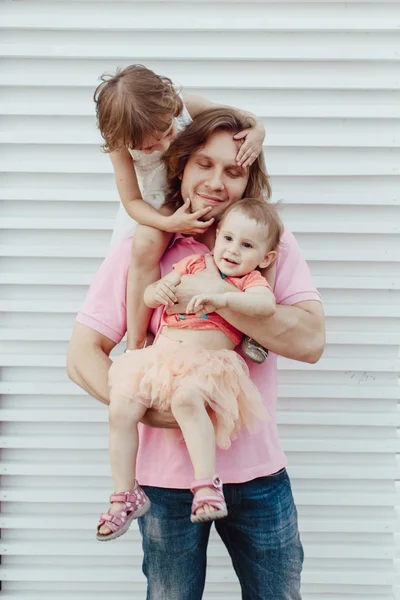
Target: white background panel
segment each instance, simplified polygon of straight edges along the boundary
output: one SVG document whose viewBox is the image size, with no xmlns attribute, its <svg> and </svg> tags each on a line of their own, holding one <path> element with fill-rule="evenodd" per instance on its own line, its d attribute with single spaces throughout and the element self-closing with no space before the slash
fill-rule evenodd
<svg viewBox="0 0 400 600">
<path fill-rule="evenodd" d="M 110 161 L 100 150 L 101 138 L 96 128 L 92 95 L 102 73 L 140 61 L 194 93 L 256 112 L 268 130 L 264 148 L 275 201 L 280 202 L 284 224 L 295 233 L 322 295 L 327 316 L 327 348 L 322 361 L 312 366 L 279 359 L 278 427 L 289 465 L 306 557 L 302 589 L 304 600 L 390 600 L 400 588 L 398 521 L 399 424 L 400 252 L 400 156 L 399 1 L 252 1 L 239 0 L 156 2 L 93 0 L 0 1 L 0 421 L 1 580 L 3 600 L 102 600 L 117 595 L 144 598 L 140 537 L 136 527 L 112 547 L 94 541 L 95 524 L 112 486 L 107 451 L 107 411 L 66 378 L 64 357 L 76 314 L 93 276 L 107 251 L 118 201 Z M 240 600 L 239 586 L 224 547 L 213 532 L 209 546 L 206 600 Z"/>
</svg>

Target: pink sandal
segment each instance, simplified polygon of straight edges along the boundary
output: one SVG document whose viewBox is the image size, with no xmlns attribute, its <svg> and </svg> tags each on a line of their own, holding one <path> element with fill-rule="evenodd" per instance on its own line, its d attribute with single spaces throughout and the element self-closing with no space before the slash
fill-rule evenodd
<svg viewBox="0 0 400 600">
<path fill-rule="evenodd" d="M 97 529 L 97 539 L 101 541 L 105 541 L 114 539 L 124 534 L 129 528 L 132 521 L 144 515 L 150 508 L 151 504 L 149 499 L 139 484 L 135 481 L 135 488 L 126 492 L 116 493 L 112 494 L 110 498 L 110 503 L 120 502 L 124 504 L 123 508 L 115 513 L 102 513 Z M 100 534 L 99 529 L 104 523 L 112 531 L 107 534 Z"/>
<path fill-rule="evenodd" d="M 222 481 L 216 474 L 212 478 L 193 481 L 191 485 L 191 491 L 194 495 L 198 489 L 208 487 L 213 489 L 217 492 L 217 496 L 207 496 L 196 499 L 196 498 L 193 499 L 191 511 L 191 522 L 196 523 L 212 521 L 226 517 L 228 513 L 222 487 Z M 204 507 L 206 505 L 212 506 L 215 510 L 209 513 L 204 513 L 197 515 L 196 511 L 200 508 Z"/>
</svg>

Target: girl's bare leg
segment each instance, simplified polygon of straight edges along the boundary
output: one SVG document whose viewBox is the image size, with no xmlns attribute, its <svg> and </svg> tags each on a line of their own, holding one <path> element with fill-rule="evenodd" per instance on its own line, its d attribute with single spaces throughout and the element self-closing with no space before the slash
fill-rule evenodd
<svg viewBox="0 0 400 600">
<path fill-rule="evenodd" d="M 193 466 L 195 479 L 212 478 L 216 472 L 216 445 L 214 428 L 206 409 L 204 402 L 195 388 L 187 388 L 177 390 L 171 400 L 171 411 L 177 422 L 182 432 Z M 217 496 L 216 492 L 211 488 L 201 488 L 196 493 L 196 498 L 213 495 Z M 216 509 L 206 504 L 204 507 L 197 510 L 197 514 L 212 512 Z"/>
<path fill-rule="evenodd" d="M 115 492 L 122 492 L 133 489 L 135 485 L 136 471 L 136 461 L 139 443 L 138 424 L 146 412 L 147 407 L 138 401 L 133 401 L 119 393 L 116 393 L 110 397 L 109 416 L 109 423 L 110 427 L 109 438 L 109 445 L 111 468 Z M 112 514 L 123 508 L 123 503 L 113 503 L 109 509 Z M 100 528 L 99 533 L 103 534 L 107 534 L 111 531 L 105 523 Z"/>
<path fill-rule="evenodd" d="M 160 278 L 160 261 L 169 243 L 172 234 L 149 227 L 138 225 L 132 241 L 132 248 L 131 261 L 128 276 L 126 305 L 127 309 L 127 349 L 141 349 L 146 339 L 148 326 L 153 311 L 145 305 L 143 298 L 146 287 Z"/>
</svg>

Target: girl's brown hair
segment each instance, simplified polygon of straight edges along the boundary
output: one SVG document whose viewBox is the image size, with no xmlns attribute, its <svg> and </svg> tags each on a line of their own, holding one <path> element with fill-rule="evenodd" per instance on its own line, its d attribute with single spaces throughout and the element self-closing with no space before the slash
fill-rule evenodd
<svg viewBox="0 0 400 600">
<path fill-rule="evenodd" d="M 105 74 L 101 76 L 102 83 L 95 89 L 94 96 L 98 126 L 105 143 L 102 148 L 107 152 L 111 152 L 125 146 L 134 149 L 140 149 L 146 136 L 153 133 L 166 131 L 171 123 L 171 118 L 180 114 L 183 108 L 183 103 L 169 78 L 157 75 L 142 65 L 132 65 L 113 75 Z"/>
<path fill-rule="evenodd" d="M 247 198 L 245 197 L 231 205 L 223 214 L 218 226 L 219 228 L 229 214 L 236 211 L 240 212 L 249 218 L 266 227 L 266 235 L 269 250 L 276 250 L 280 242 L 283 232 L 283 225 L 279 215 L 277 204 L 268 203 L 265 199 L 259 198 Z"/>
<path fill-rule="evenodd" d="M 207 109 L 194 119 L 192 123 L 183 131 L 178 136 L 171 144 L 168 150 L 162 155 L 167 171 L 166 196 L 166 203 L 176 208 L 183 204 L 181 193 L 181 179 L 186 165 L 191 155 L 206 144 L 209 136 L 217 131 L 226 131 L 234 135 L 254 125 L 254 120 L 243 116 L 238 110 L 227 108 Z M 271 189 L 265 165 L 263 153 L 262 152 L 249 168 L 249 178 L 244 195 L 250 197 L 264 197 L 269 200 L 271 194 Z"/>
</svg>

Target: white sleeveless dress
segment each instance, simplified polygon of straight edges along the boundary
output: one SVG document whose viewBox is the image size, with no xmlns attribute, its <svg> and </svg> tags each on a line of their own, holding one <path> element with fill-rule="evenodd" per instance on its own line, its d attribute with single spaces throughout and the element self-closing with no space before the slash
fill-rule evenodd
<svg viewBox="0 0 400 600">
<path fill-rule="evenodd" d="M 128 149 L 135 164 L 135 169 L 139 187 L 144 200 L 158 210 L 164 204 L 164 188 L 166 180 L 166 169 L 161 159 L 163 152 L 156 151 L 151 154 L 146 154 L 141 151 Z M 133 235 L 135 231 L 137 224 L 126 212 L 122 202 L 120 202 L 114 226 L 111 242 L 112 247 L 122 240 Z M 184 129 L 192 120 L 190 115 L 184 103 L 183 109 L 181 114 L 176 119 L 178 133 Z"/>
</svg>

